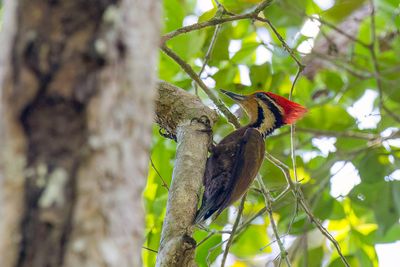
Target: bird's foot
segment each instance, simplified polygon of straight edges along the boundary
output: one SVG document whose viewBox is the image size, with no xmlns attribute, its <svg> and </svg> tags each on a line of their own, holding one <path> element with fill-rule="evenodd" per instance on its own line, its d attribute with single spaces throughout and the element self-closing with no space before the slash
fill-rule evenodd
<svg viewBox="0 0 400 267">
<path fill-rule="evenodd" d="M 215 147 L 215 146 L 212 139 L 212 129 L 210 121 L 208 117 L 204 115 L 203 115 L 199 118 L 193 118 L 191 121 L 191 123 L 195 121 L 196 122 L 201 123 L 206 127 L 203 129 L 197 131 L 202 132 L 209 134 L 211 136 L 210 141 L 210 143 L 208 149 L 209 152 L 212 153 Z"/>
<path fill-rule="evenodd" d="M 168 131 L 164 128 L 160 128 L 159 130 L 159 134 L 164 137 L 170 139 L 175 140 L 173 141 L 177 142 L 177 138 L 176 135 Z"/>
<path fill-rule="evenodd" d="M 193 118 L 191 121 L 191 125 L 193 122 L 197 122 L 203 124 L 205 127 L 206 128 L 198 131 L 209 133 L 212 133 L 211 123 L 208 117 L 204 115 L 203 115 L 198 118 Z"/>
</svg>

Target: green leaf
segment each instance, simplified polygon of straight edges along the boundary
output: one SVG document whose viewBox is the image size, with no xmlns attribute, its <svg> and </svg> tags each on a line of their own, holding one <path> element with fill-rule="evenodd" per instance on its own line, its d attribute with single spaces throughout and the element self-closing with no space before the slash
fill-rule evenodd
<svg viewBox="0 0 400 267">
<path fill-rule="evenodd" d="M 255 53 L 256 49 L 259 45 L 259 43 L 253 42 L 249 43 L 247 43 L 243 44 L 241 48 L 231 59 L 232 62 L 238 64 L 249 64 L 255 60 L 251 60 L 255 57 Z"/>
<path fill-rule="evenodd" d="M 336 220 L 344 219 L 346 216 L 344 209 L 341 203 L 330 195 L 329 190 L 325 190 L 322 194 L 321 197 L 316 200 L 316 206 L 314 210 L 314 214 L 318 219 L 323 221 L 323 220 L 327 219 Z"/>
<path fill-rule="evenodd" d="M 300 27 L 305 19 L 304 17 L 300 15 L 304 11 L 306 6 L 303 0 L 282 0 L 275 3 L 269 7 L 264 10 L 264 14 L 266 18 L 273 22 L 274 26 L 278 27 Z"/>
<path fill-rule="evenodd" d="M 307 255 L 304 255 L 304 253 L 301 253 L 301 257 L 299 259 L 299 266 L 302 267 L 319 267 L 323 265 L 322 262 L 324 256 L 324 252 L 322 247 L 318 247 L 310 250 L 307 250 Z"/>
<path fill-rule="evenodd" d="M 352 201 L 368 207 L 372 208 L 375 216 L 375 219 L 379 226 L 378 234 L 382 235 L 386 233 L 395 223 L 397 223 L 400 217 L 400 213 L 398 209 L 398 204 L 395 202 L 398 196 L 400 188 L 400 181 L 391 181 L 389 182 L 383 181 L 372 184 L 362 183 L 353 188 L 349 195 Z"/>
<path fill-rule="evenodd" d="M 169 41 L 170 48 L 181 57 L 185 60 L 189 60 L 191 56 L 192 57 L 195 56 L 201 49 L 205 41 L 206 33 L 203 31 L 194 31 L 189 33 L 181 35 L 178 36 Z"/>
<path fill-rule="evenodd" d="M 229 58 L 229 50 L 228 50 L 230 42 L 232 39 L 233 30 L 231 26 L 224 26 L 220 31 L 220 32 L 217 37 L 211 57 L 210 62 L 211 65 L 217 65 L 221 63 L 221 61 L 230 59 Z"/>
<path fill-rule="evenodd" d="M 343 87 L 345 84 L 342 78 L 338 72 L 328 71 L 330 70 L 326 70 L 318 73 L 316 77 L 316 82 L 321 84 L 321 87 L 330 90 L 337 92 L 341 91 Z"/>
<path fill-rule="evenodd" d="M 271 78 L 271 65 L 268 63 L 266 63 L 262 65 L 254 65 L 250 67 L 250 74 L 249 74 L 252 86 L 253 89 L 254 87 L 254 90 L 263 90 L 269 84 L 268 82 Z"/>
<path fill-rule="evenodd" d="M 231 12 L 238 13 L 240 13 L 254 6 L 258 3 L 262 1 L 260 0 L 220 0 L 220 2 L 225 8 Z"/>
<path fill-rule="evenodd" d="M 360 149 L 365 148 L 367 145 L 368 141 L 364 139 L 351 138 L 341 137 L 343 138 L 338 138 L 335 144 L 335 147 L 340 151 L 348 151 Z M 365 132 L 359 132 L 362 133 L 367 133 Z M 337 133 L 340 134 L 340 132 Z"/>
<path fill-rule="evenodd" d="M 344 255 L 347 261 L 351 267 L 362 267 L 358 261 L 356 256 L 351 255 L 351 256 Z M 342 259 L 340 257 L 336 257 L 328 266 L 329 267 L 340 267 L 344 266 L 343 263 Z"/>
<path fill-rule="evenodd" d="M 315 228 L 315 225 L 311 222 L 310 221 L 305 213 L 299 213 L 295 218 L 292 225 L 291 229 L 290 234 L 295 235 L 300 235 Z M 286 229 L 292 221 L 292 219 L 294 215 L 294 208 L 292 208 L 291 211 L 290 216 L 289 216 L 281 222 L 285 225 Z M 279 230 L 283 231 L 281 232 L 288 230 L 283 228 Z M 280 227 L 282 227 L 281 224 Z"/>
<path fill-rule="evenodd" d="M 216 247 L 217 245 L 221 243 L 222 239 L 221 235 L 215 234 L 210 238 L 208 239 L 202 244 L 196 248 L 196 261 L 199 265 L 200 266 L 208 266 L 207 261 L 207 257 L 210 255 L 209 259 L 211 263 L 215 260 L 218 255 L 222 251 L 220 246 Z M 205 239 L 208 234 L 209 233 L 207 233 L 203 231 L 196 231 L 194 235 L 194 237 L 197 243 L 198 243 Z M 213 251 L 210 251 L 215 247 L 217 248 Z"/>
<path fill-rule="evenodd" d="M 352 1 L 346 0 L 337 0 L 336 2 L 335 0 L 335 5 L 331 8 L 323 13 L 324 17 L 327 19 L 338 22 L 344 19 L 354 11 L 360 7 L 365 1 L 366 0 L 350 0 Z"/>
<path fill-rule="evenodd" d="M 281 86 L 286 86 L 287 84 L 291 84 L 291 82 L 288 75 L 281 71 L 276 71 L 278 72 L 273 73 L 269 84 L 267 82 L 264 87 L 266 91 L 270 91 L 272 92 L 279 91 Z"/>
<path fill-rule="evenodd" d="M 229 67 L 229 68 L 220 69 L 220 70 L 213 75 L 213 78 L 216 82 L 216 87 L 231 91 L 234 91 L 234 87 L 233 86 L 232 81 L 234 78 L 239 72 L 238 68 Z"/>
<path fill-rule="evenodd" d="M 318 219 L 323 220 L 328 219 L 331 213 L 332 213 L 334 202 L 333 198 L 330 195 L 328 190 L 325 190 L 320 198 L 318 199 L 316 207 L 314 210 L 314 214 Z"/>
<path fill-rule="evenodd" d="M 184 7 L 180 2 L 179 0 L 165 0 L 163 1 L 164 13 L 163 11 L 164 17 L 163 19 L 164 23 L 164 30 L 165 32 L 169 32 L 177 29 L 183 26 L 183 20 L 185 16 L 185 12 Z"/>
<path fill-rule="evenodd" d="M 374 243 L 392 243 L 398 241 L 396 240 L 400 240 L 400 224 L 394 224 L 386 233 L 382 234 L 374 233 L 375 234 L 374 238 L 375 237 Z"/>
<path fill-rule="evenodd" d="M 390 166 L 390 162 L 387 156 L 378 154 L 379 151 L 374 151 L 371 153 L 369 153 L 362 157 L 357 167 L 359 171 L 362 181 L 369 183 L 373 183 L 383 181 L 385 176 L 389 174 L 391 169 Z"/>
<path fill-rule="evenodd" d="M 243 235 L 240 235 L 238 240 L 234 243 L 230 251 L 239 257 L 244 258 L 253 257 L 260 253 L 260 249 L 266 246 L 270 242 L 267 235 L 266 225 L 250 225 Z M 263 251 L 268 253 L 271 249 L 269 247 Z"/>
<path fill-rule="evenodd" d="M 215 15 L 217 13 L 218 9 L 214 3 L 215 2 L 212 2 L 214 6 L 215 7 L 205 12 L 199 17 L 198 21 L 199 23 L 202 22 L 212 19 Z"/>
<path fill-rule="evenodd" d="M 349 115 L 345 109 L 337 105 L 327 104 L 322 106 L 311 109 L 302 120 L 298 122 L 299 127 L 306 127 L 315 129 L 330 130 L 344 130 L 350 128 L 355 125 L 355 120 Z"/>
</svg>

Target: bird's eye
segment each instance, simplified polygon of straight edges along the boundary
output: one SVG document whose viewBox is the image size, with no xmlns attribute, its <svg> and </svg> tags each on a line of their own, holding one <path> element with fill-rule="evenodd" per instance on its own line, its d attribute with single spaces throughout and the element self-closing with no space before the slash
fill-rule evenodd
<svg viewBox="0 0 400 267">
<path fill-rule="evenodd" d="M 265 98 L 266 100 L 266 97 L 264 93 L 258 93 L 257 92 L 256 97 L 264 100 Z"/>
</svg>

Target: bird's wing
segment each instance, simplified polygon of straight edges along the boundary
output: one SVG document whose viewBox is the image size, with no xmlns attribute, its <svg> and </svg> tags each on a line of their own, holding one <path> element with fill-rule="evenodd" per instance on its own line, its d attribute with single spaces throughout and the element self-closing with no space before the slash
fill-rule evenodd
<svg viewBox="0 0 400 267">
<path fill-rule="evenodd" d="M 204 193 L 201 207 L 196 216 L 195 223 L 197 223 L 208 218 L 218 210 L 217 216 L 230 204 L 239 198 L 247 189 L 253 180 L 258 171 L 263 159 L 264 149 L 264 142 L 260 133 L 256 129 L 248 128 L 241 138 L 232 142 L 224 143 L 218 149 L 219 151 L 210 157 L 207 161 L 206 170 L 204 180 L 205 191 Z"/>
<path fill-rule="evenodd" d="M 232 168 L 229 190 L 230 195 L 221 205 L 219 213 L 228 206 L 240 198 L 247 190 L 256 176 L 260 168 L 264 158 L 265 148 L 265 144 L 262 136 L 259 131 L 249 127 L 241 139 L 233 169 Z"/>
<path fill-rule="evenodd" d="M 231 171 L 234 165 L 234 160 L 236 157 L 237 152 L 240 145 L 237 138 L 234 143 L 233 141 L 218 144 L 213 150 L 212 155 L 207 160 L 205 171 L 203 184 L 205 189 L 203 194 L 201 207 L 197 212 L 194 223 L 196 224 L 207 219 L 220 208 L 224 200 L 229 195 L 227 195 L 229 187 L 231 175 Z"/>
</svg>

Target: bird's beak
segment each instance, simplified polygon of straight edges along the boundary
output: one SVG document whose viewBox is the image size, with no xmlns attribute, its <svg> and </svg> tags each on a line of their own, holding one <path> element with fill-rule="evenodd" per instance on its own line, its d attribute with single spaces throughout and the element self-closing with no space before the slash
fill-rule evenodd
<svg viewBox="0 0 400 267">
<path fill-rule="evenodd" d="M 238 102 L 240 102 L 246 99 L 247 97 L 243 95 L 237 94 L 221 89 L 220 90 L 221 92 L 228 96 L 232 99 Z"/>
</svg>

